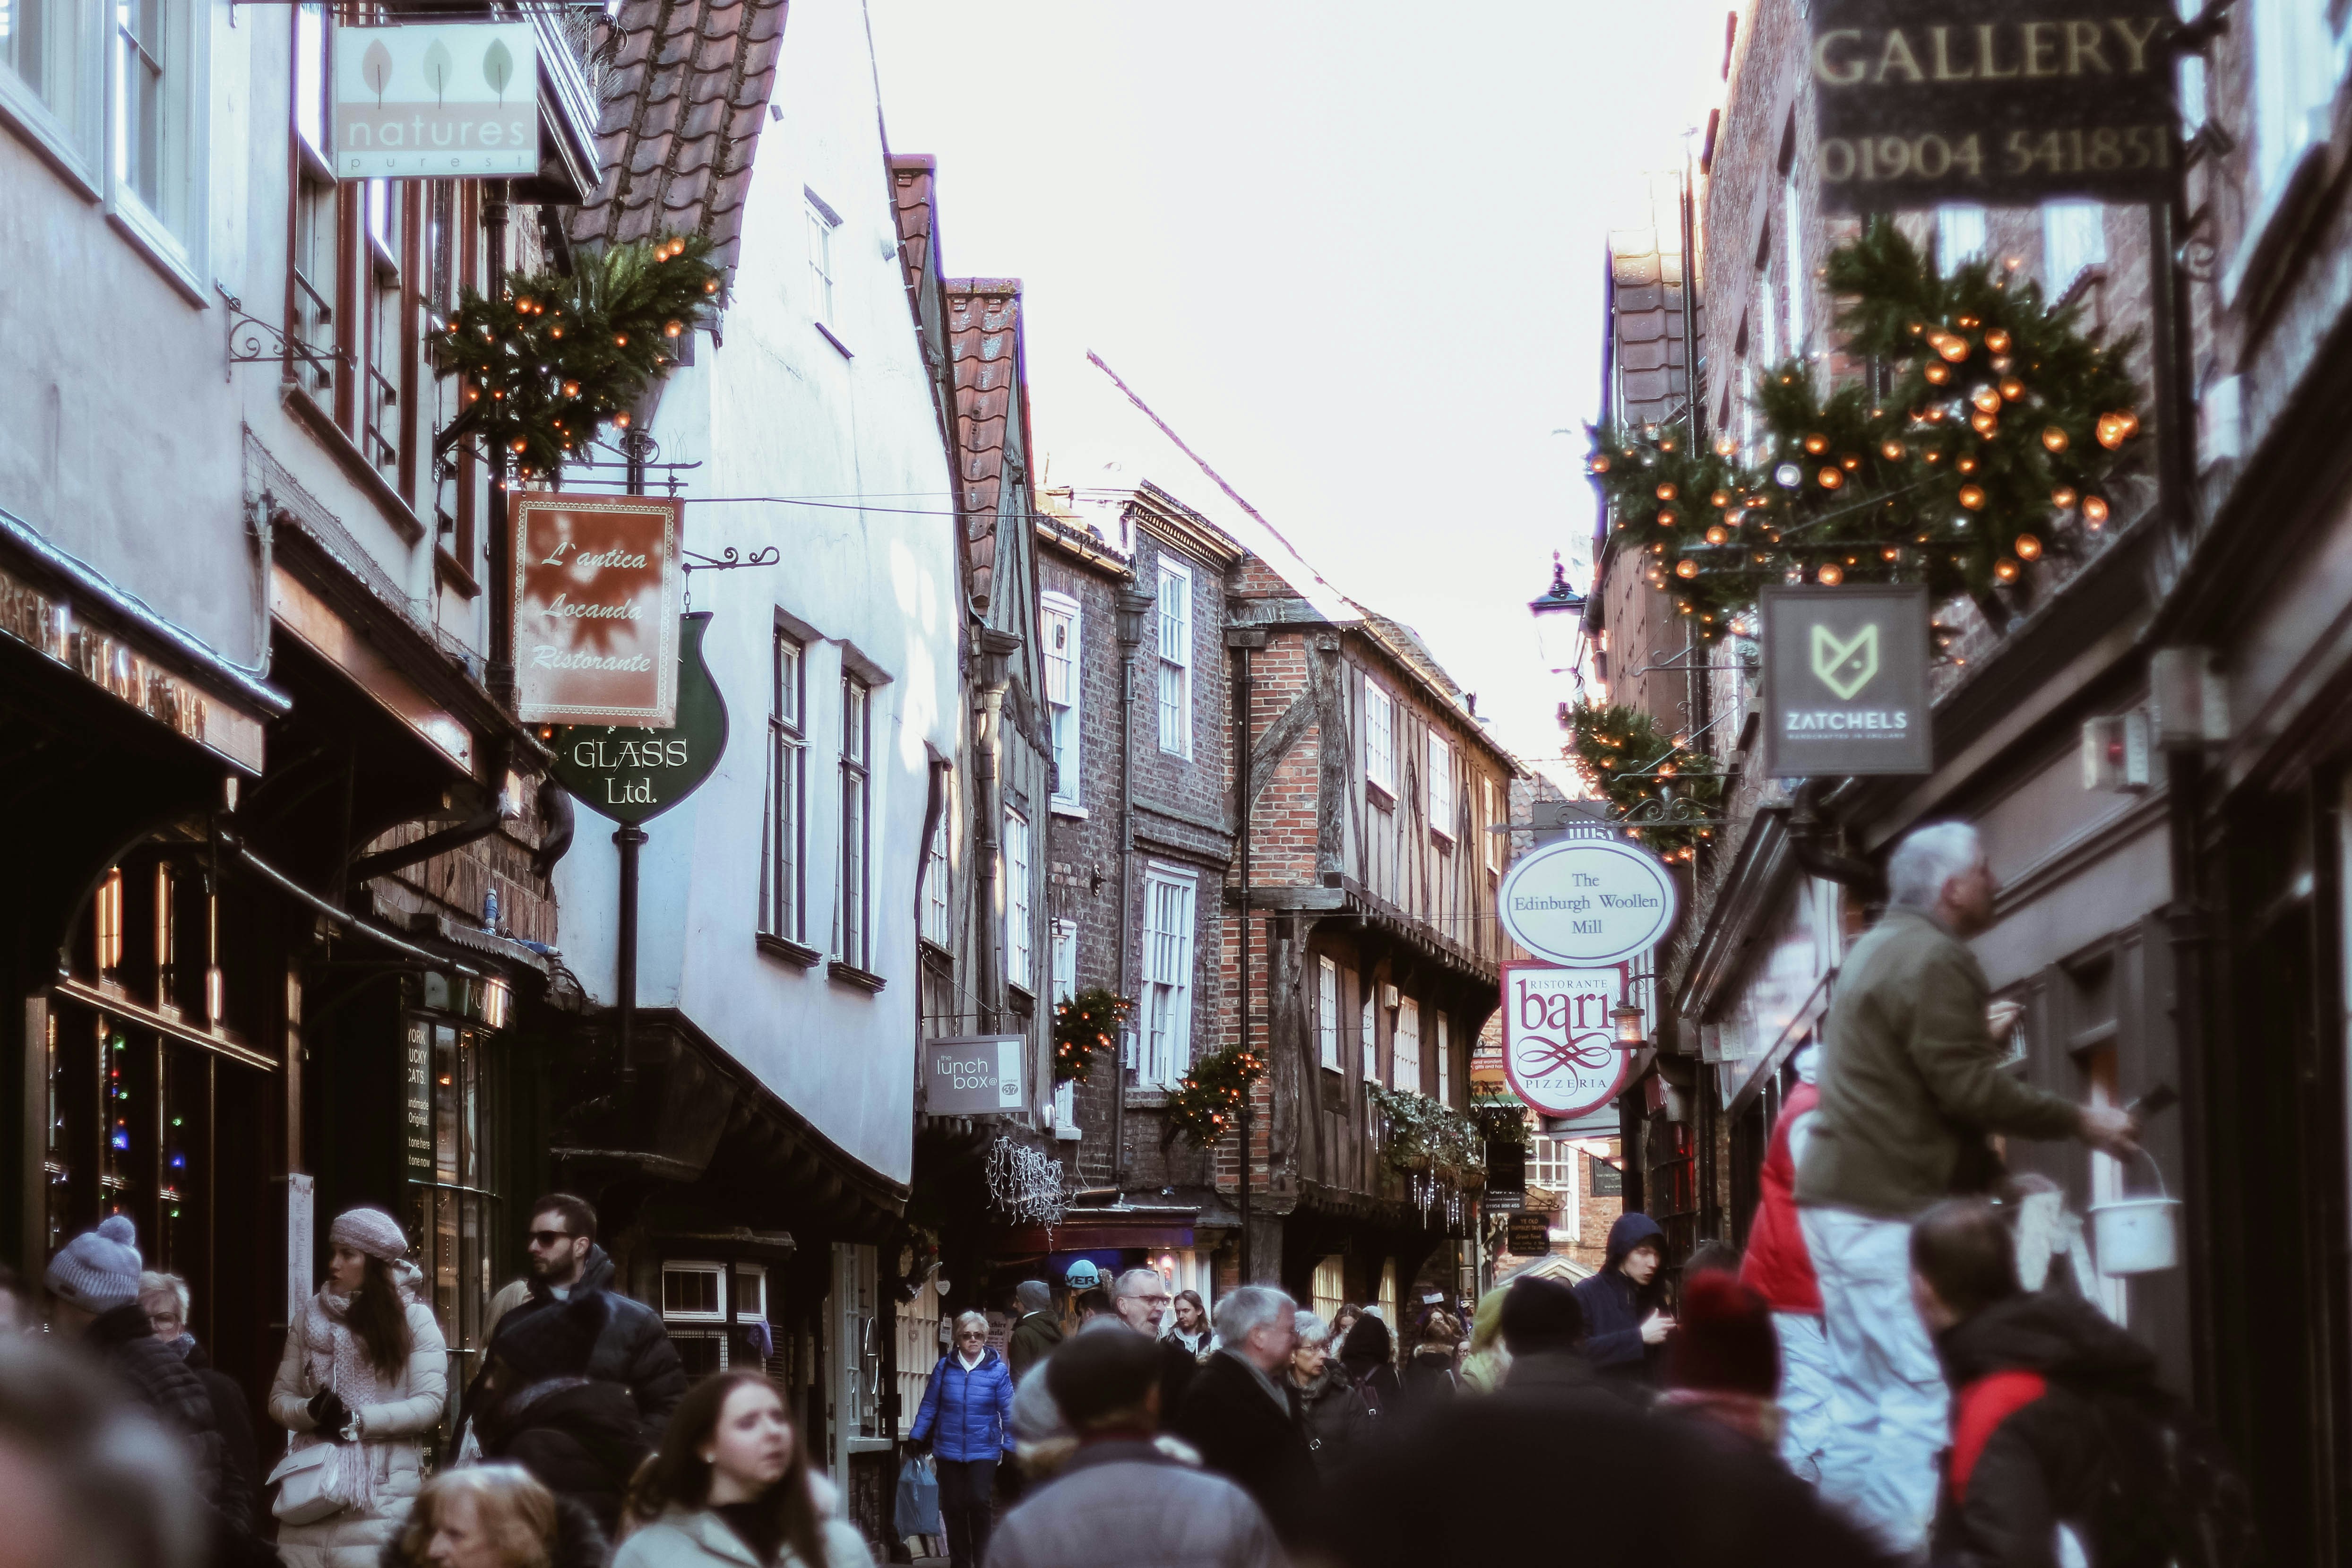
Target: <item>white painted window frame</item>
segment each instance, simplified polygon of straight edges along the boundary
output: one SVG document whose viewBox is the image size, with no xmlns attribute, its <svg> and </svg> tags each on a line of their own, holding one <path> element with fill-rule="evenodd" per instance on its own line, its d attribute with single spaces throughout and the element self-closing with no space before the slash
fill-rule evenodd
<svg viewBox="0 0 2352 1568">
<path fill-rule="evenodd" d="M 1429 808 L 1429 826 L 1433 835 L 1450 847 L 1457 833 L 1454 753 L 1451 742 L 1433 730 L 1427 737 L 1428 763 L 1427 794 Z"/>
<path fill-rule="evenodd" d="M 1419 1094 L 1423 1092 L 1419 1003 L 1407 995 L 1400 1001 L 1393 1032 L 1391 1057 L 1391 1080 L 1393 1089 Z"/>
<path fill-rule="evenodd" d="M 1040 595 L 1040 627 L 1045 691 L 1055 769 L 1053 804 L 1075 809 L 1081 805 L 1082 704 L 1079 679 L 1083 610 L 1076 599 L 1050 590 Z"/>
<path fill-rule="evenodd" d="M 1155 863 L 1147 866 L 1144 885 L 1143 979 L 1143 1082 L 1148 1086 L 1173 1089 L 1191 1066 L 1192 994 L 1199 877 L 1189 869 Z"/>
<path fill-rule="evenodd" d="M 1335 1071 L 1344 1071 L 1340 1043 L 1340 1001 L 1339 969 L 1336 960 L 1328 955 L 1318 955 L 1318 1005 L 1317 1018 L 1319 1062 L 1322 1068 Z"/>
<path fill-rule="evenodd" d="M 1395 747 L 1396 705 L 1394 698 L 1368 674 L 1365 679 L 1365 775 L 1368 782 L 1394 799 L 1397 788 Z"/>
<path fill-rule="evenodd" d="M 1160 748 L 1163 752 L 1188 758 L 1192 755 L 1193 576 L 1189 566 L 1162 555 L 1158 562 L 1157 641 Z"/>
<path fill-rule="evenodd" d="M 1005 942 L 1008 982 L 1034 994 L 1032 873 L 1034 868 L 1032 826 L 1026 813 L 1009 805 L 1004 812 Z"/>
</svg>

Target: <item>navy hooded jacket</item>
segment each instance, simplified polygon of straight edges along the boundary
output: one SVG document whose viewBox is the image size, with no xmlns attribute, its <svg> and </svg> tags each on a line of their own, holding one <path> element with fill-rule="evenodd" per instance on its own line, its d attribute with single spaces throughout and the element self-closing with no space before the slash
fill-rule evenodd
<svg viewBox="0 0 2352 1568">
<path fill-rule="evenodd" d="M 1664 1232 L 1656 1221 L 1644 1213 L 1623 1214 L 1612 1226 L 1606 1243 L 1606 1262 L 1601 1271 L 1573 1288 L 1585 1318 L 1584 1356 L 1595 1369 L 1611 1375 L 1654 1382 L 1657 1347 L 1645 1346 L 1641 1336 L 1641 1323 L 1653 1311 L 1663 1307 L 1663 1281 L 1655 1275 L 1648 1287 L 1637 1287 L 1618 1267 L 1627 1253 L 1647 1241 L 1658 1249 L 1663 1260 L 1665 1246 Z"/>
</svg>

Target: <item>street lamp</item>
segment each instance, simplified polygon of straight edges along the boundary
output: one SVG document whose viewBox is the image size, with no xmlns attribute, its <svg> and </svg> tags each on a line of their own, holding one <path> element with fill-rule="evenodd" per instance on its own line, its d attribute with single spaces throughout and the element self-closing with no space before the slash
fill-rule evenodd
<svg viewBox="0 0 2352 1568">
<path fill-rule="evenodd" d="M 1611 1016 L 1614 1026 L 1617 1043 L 1622 1047 L 1629 1049 L 1638 1048 L 1645 1044 L 1643 1009 L 1628 998 L 1612 1010 Z"/>
<path fill-rule="evenodd" d="M 1122 647 L 1131 650 L 1139 647 L 1142 639 L 1148 614 L 1157 605 L 1156 594 L 1132 588 L 1118 590 L 1116 602 L 1118 640 Z"/>
<path fill-rule="evenodd" d="M 1528 606 L 1537 624 L 1540 650 L 1546 668 L 1556 674 L 1573 668 L 1587 601 L 1569 585 L 1560 555 L 1555 551 L 1553 578 L 1548 590 Z"/>
</svg>

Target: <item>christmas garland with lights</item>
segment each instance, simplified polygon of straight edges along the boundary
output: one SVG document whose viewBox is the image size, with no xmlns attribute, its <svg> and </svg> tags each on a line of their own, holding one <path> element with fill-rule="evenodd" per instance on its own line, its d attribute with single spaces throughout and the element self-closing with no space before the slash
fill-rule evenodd
<svg viewBox="0 0 2352 1568">
<path fill-rule="evenodd" d="M 1211 1148 L 1236 1129 L 1243 1100 L 1253 1084 L 1265 1076 L 1266 1064 L 1264 1056 L 1234 1045 L 1195 1061 L 1169 1098 L 1167 1104 L 1171 1132 L 1181 1132 L 1195 1148 Z"/>
<path fill-rule="evenodd" d="M 677 363 L 677 339 L 708 321 L 721 285 L 707 237 L 666 236 L 578 254 L 573 272 L 510 275 L 497 299 L 466 289 L 436 346 L 437 374 L 459 378 L 461 409 L 436 438 L 437 452 L 468 441 L 514 457 L 519 478 L 548 477 L 582 453 L 607 421 L 626 428 L 631 405 Z"/>
<path fill-rule="evenodd" d="M 1682 816 L 1718 816 L 1724 784 L 1714 758 L 1682 745 L 1650 715 L 1628 705 L 1580 701 L 1568 711 L 1569 755 L 1611 805 L 1627 835 L 1668 860 L 1689 859 L 1696 846 L 1712 838 L 1712 826 L 1675 818 Z"/>
<path fill-rule="evenodd" d="M 1088 1081 L 1096 1052 L 1116 1049 L 1118 1027 L 1131 1011 L 1133 1003 L 1103 987 L 1090 987 L 1056 1005 L 1053 1027 L 1055 1083 Z"/>
<path fill-rule="evenodd" d="M 1695 450 L 1685 426 L 1595 427 L 1589 465 L 1610 507 L 1612 547 L 1642 552 L 1651 584 L 1668 593 L 1705 641 L 1723 635 L 1770 582 L 1925 582 L 1937 600 L 1968 593 L 1998 626 L 2010 618 L 2000 592 L 2022 588 L 2032 562 L 2072 550 L 2107 523 L 2129 472 L 2126 447 L 2140 428 L 2137 390 L 2125 367 L 2133 339 L 2101 343 L 2081 331 L 2077 305 L 2052 306 L 2037 283 L 1984 259 L 1965 264 L 1948 279 L 1886 219 L 1877 218 L 1830 257 L 1824 272 L 1845 354 L 1867 365 L 1867 374 L 1822 395 L 1806 362 L 1794 358 L 1768 372 L 1751 400 L 1760 438 L 1748 455 L 1730 437 Z"/>
<path fill-rule="evenodd" d="M 1514 1096 L 1501 1093 L 1473 1095 L 1469 1104 L 1468 1115 L 1487 1146 L 1528 1147 L 1530 1141 L 1527 1106 Z"/>
</svg>

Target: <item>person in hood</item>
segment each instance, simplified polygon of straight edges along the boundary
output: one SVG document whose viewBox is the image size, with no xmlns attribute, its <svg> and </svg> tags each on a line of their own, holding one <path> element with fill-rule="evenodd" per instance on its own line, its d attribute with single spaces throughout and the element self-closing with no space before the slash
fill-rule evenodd
<svg viewBox="0 0 2352 1568">
<path fill-rule="evenodd" d="M 1397 1375 L 1407 1408 L 1416 1411 L 1454 1396 L 1459 1391 L 1456 1364 L 1462 1332 L 1460 1321 L 1442 1309 L 1432 1311 L 1423 1321 L 1419 1341 Z"/>
<path fill-rule="evenodd" d="M 1375 1313 L 1362 1312 L 1348 1331 L 1338 1351 L 1340 1365 L 1362 1393 L 1368 1411 L 1374 1417 L 1400 1408 L 1401 1377 L 1392 1362 L 1392 1340 L 1386 1321 Z"/>
<path fill-rule="evenodd" d="M 1760 1194 L 1740 1272 L 1741 1281 L 1759 1295 L 1769 1308 L 1780 1347 L 1780 1381 L 1778 1401 L 1782 1413 L 1781 1457 L 1799 1478 L 1817 1484 L 1829 1438 L 1830 1370 L 1821 1295 L 1794 1201 L 1795 1171 L 1806 1145 L 1818 1103 L 1818 1047 L 1808 1046 L 1797 1054 L 1794 1064 L 1798 1082 L 1783 1099 L 1759 1174 Z"/>
<path fill-rule="evenodd" d="M 381 1210 L 357 1207 L 338 1216 L 330 1228 L 331 1259 L 325 1282 L 295 1316 L 268 1401 L 268 1415 L 291 1434 L 289 1456 L 329 1445 L 324 1489 L 343 1505 L 339 1511 L 311 1522 L 281 1522 L 277 1545 L 289 1568 L 373 1568 L 384 1547 L 397 1536 L 422 1483 L 424 1447 L 445 1414 L 448 1351 L 432 1310 L 419 1297 L 424 1276 L 406 1258 L 407 1237 L 396 1219 Z"/>
<path fill-rule="evenodd" d="M 1063 1331 L 1052 1313 L 1052 1291 L 1045 1280 L 1033 1279 L 1021 1282 L 1014 1289 L 1018 1313 L 1006 1344 L 1004 1356 L 1016 1384 L 1036 1364 L 1044 1360 L 1065 1338 Z"/>
<path fill-rule="evenodd" d="M 917 1449 L 928 1446 L 936 1456 L 942 1519 L 953 1568 L 976 1568 L 988 1552 L 998 1467 L 1016 1452 L 1013 1423 L 1015 1380 L 1005 1362 L 987 1344 L 991 1327 L 984 1314 L 969 1310 L 956 1319 L 954 1346 L 933 1368 L 907 1441 Z"/>
<path fill-rule="evenodd" d="M 1675 1325 L 1664 1309 L 1664 1285 L 1661 1278 L 1665 1243 L 1662 1227 L 1647 1214 L 1633 1212 L 1620 1215 L 1608 1233 L 1603 1269 L 1573 1287 L 1585 1324 L 1584 1353 L 1593 1368 L 1607 1376 L 1655 1386 L 1664 1346 Z"/>
<path fill-rule="evenodd" d="M 2013 1237 L 1992 1204 L 1979 1197 L 1940 1203 L 1916 1222 L 1909 1241 L 1913 1295 L 1923 1326 L 1931 1333 L 1953 1396 L 1950 1447 L 1946 1452 L 1930 1558 L 1939 1568 L 2034 1568 L 2074 1560 L 2104 1565 L 2185 1561 L 2180 1536 L 2212 1532 L 2179 1529 L 2180 1472 L 2160 1457 L 2181 1447 L 2178 1437 L 2161 1431 L 2178 1405 L 2158 1386 L 2153 1353 L 2078 1297 L 2022 1290 L 2015 1268 Z"/>
</svg>

